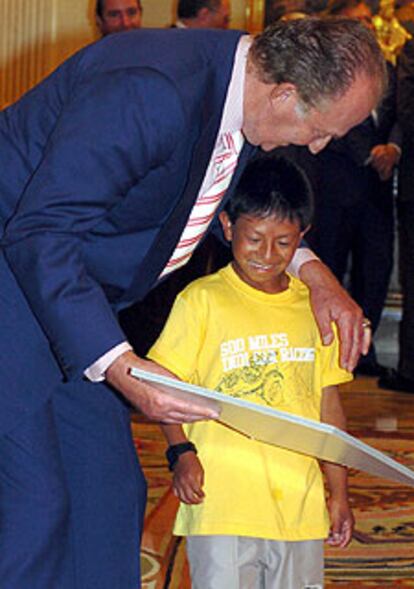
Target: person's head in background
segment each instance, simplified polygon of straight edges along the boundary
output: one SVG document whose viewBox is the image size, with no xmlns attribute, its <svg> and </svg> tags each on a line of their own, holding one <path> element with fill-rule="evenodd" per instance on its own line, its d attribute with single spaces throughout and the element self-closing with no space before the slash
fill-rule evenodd
<svg viewBox="0 0 414 589">
<path fill-rule="evenodd" d="M 304 174 L 296 165 L 285 158 L 261 155 L 249 163 L 242 175 L 233 195 L 219 216 L 225 237 L 231 244 L 234 270 L 243 281 L 258 290 L 269 293 L 281 292 L 287 288 L 289 280 L 285 272 L 305 232 L 311 223 L 313 212 L 313 199 L 310 185 Z"/>
<path fill-rule="evenodd" d="M 343 16 L 359 20 L 363 24 L 369 29 L 373 30 L 372 16 L 373 16 L 371 7 L 363 1 L 359 0 L 333 0 L 327 4 L 327 14 L 334 16 Z"/>
<path fill-rule="evenodd" d="M 96 23 L 103 36 L 110 34 L 122 32 L 141 27 L 142 13 L 142 6 L 140 0 L 97 0 L 96 5 Z"/>
<path fill-rule="evenodd" d="M 178 0 L 177 15 L 178 21 L 188 28 L 204 28 L 227 29 L 230 21 L 230 0 Z"/>
</svg>

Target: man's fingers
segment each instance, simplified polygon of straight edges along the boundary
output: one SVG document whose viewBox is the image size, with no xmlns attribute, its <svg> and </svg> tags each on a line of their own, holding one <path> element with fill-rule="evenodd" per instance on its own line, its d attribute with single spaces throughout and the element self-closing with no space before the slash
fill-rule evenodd
<svg viewBox="0 0 414 589">
<path fill-rule="evenodd" d="M 338 321 L 339 335 L 341 343 L 341 349 L 340 360 L 341 366 L 351 372 L 355 369 L 361 354 L 366 355 L 370 346 L 372 337 L 371 324 L 369 320 L 364 318 L 355 322 L 355 318 L 350 316 Z"/>
<path fill-rule="evenodd" d="M 171 412 L 162 417 L 152 416 L 153 417 L 146 415 L 153 421 L 155 421 L 169 425 L 187 423 L 191 423 L 197 421 L 202 421 L 208 419 L 217 419 L 217 417 L 206 417 L 205 415 L 197 414 L 192 414 L 177 412 Z"/>
<path fill-rule="evenodd" d="M 363 330 L 362 345 L 362 349 L 361 353 L 365 356 L 367 355 L 371 344 L 372 338 L 372 330 L 369 328 Z"/>
<path fill-rule="evenodd" d="M 349 372 L 352 372 L 355 368 L 359 360 L 361 354 L 362 344 L 362 335 L 363 333 L 360 322 L 353 322 L 352 329 L 352 333 L 351 344 L 348 358 L 346 362 L 346 365 Z"/>
<path fill-rule="evenodd" d="M 344 313 L 338 321 L 337 325 L 339 333 L 340 347 L 340 363 L 341 367 L 347 370 L 352 370 L 350 366 L 357 353 L 355 348 L 359 349 L 358 341 L 358 331 L 355 324 L 352 320 L 348 313 Z"/>
<path fill-rule="evenodd" d="M 328 311 L 319 311 L 316 315 L 317 322 L 323 344 L 325 345 L 329 345 L 333 342 L 334 335 L 331 324 L 331 319 Z"/>
<path fill-rule="evenodd" d="M 205 407 L 194 404 L 186 404 L 185 402 L 172 400 L 173 404 L 168 407 L 170 399 L 168 397 L 166 406 L 160 408 L 160 412 L 164 417 L 160 416 L 159 420 L 165 423 L 191 423 L 191 422 L 209 419 L 218 419 L 219 415 L 218 411 Z"/>
<path fill-rule="evenodd" d="M 211 419 L 217 419 L 219 416 L 219 410 L 198 403 L 177 398 L 157 388 L 157 386 L 150 385 L 141 381 L 137 381 L 140 394 L 136 400 L 136 405 L 150 420 L 170 424 L 190 423 L 196 421 Z"/>
</svg>

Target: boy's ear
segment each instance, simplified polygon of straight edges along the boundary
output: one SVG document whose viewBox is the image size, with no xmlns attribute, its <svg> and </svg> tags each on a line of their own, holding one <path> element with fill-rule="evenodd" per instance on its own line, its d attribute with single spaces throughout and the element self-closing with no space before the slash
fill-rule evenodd
<svg viewBox="0 0 414 589">
<path fill-rule="evenodd" d="M 231 242 L 232 238 L 232 224 L 228 215 L 226 211 L 222 211 L 219 215 L 219 220 L 221 224 L 225 239 L 230 242 Z"/>
</svg>

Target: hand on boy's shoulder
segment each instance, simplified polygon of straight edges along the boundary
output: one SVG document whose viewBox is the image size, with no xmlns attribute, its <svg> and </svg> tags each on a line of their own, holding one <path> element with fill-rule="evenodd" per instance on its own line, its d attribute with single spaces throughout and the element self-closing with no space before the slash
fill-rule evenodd
<svg viewBox="0 0 414 589">
<path fill-rule="evenodd" d="M 324 345 L 328 345 L 332 343 L 334 335 L 332 329 L 332 321 L 336 324 L 339 332 L 340 348 L 340 366 L 352 373 L 361 354 L 367 354 L 370 343 L 370 330 L 364 329 L 363 314 L 361 309 L 353 300 L 326 266 L 319 261 L 313 260 L 301 266 L 300 277 L 310 289 L 310 299 L 312 308 Z"/>
</svg>

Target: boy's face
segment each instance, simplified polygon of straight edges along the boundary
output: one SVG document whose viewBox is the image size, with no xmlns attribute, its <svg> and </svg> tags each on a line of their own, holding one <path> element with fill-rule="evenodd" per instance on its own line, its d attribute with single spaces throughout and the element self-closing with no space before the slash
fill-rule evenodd
<svg viewBox="0 0 414 589">
<path fill-rule="evenodd" d="M 269 293 L 276 293 L 286 289 L 288 285 L 288 280 L 285 271 L 291 260 L 305 232 L 300 230 L 299 222 L 294 222 L 273 216 L 263 218 L 251 215 L 241 215 L 233 225 L 226 212 L 221 212 L 220 219 L 226 239 L 231 242 L 233 257 L 233 268 L 242 280 L 254 288 Z"/>
</svg>

